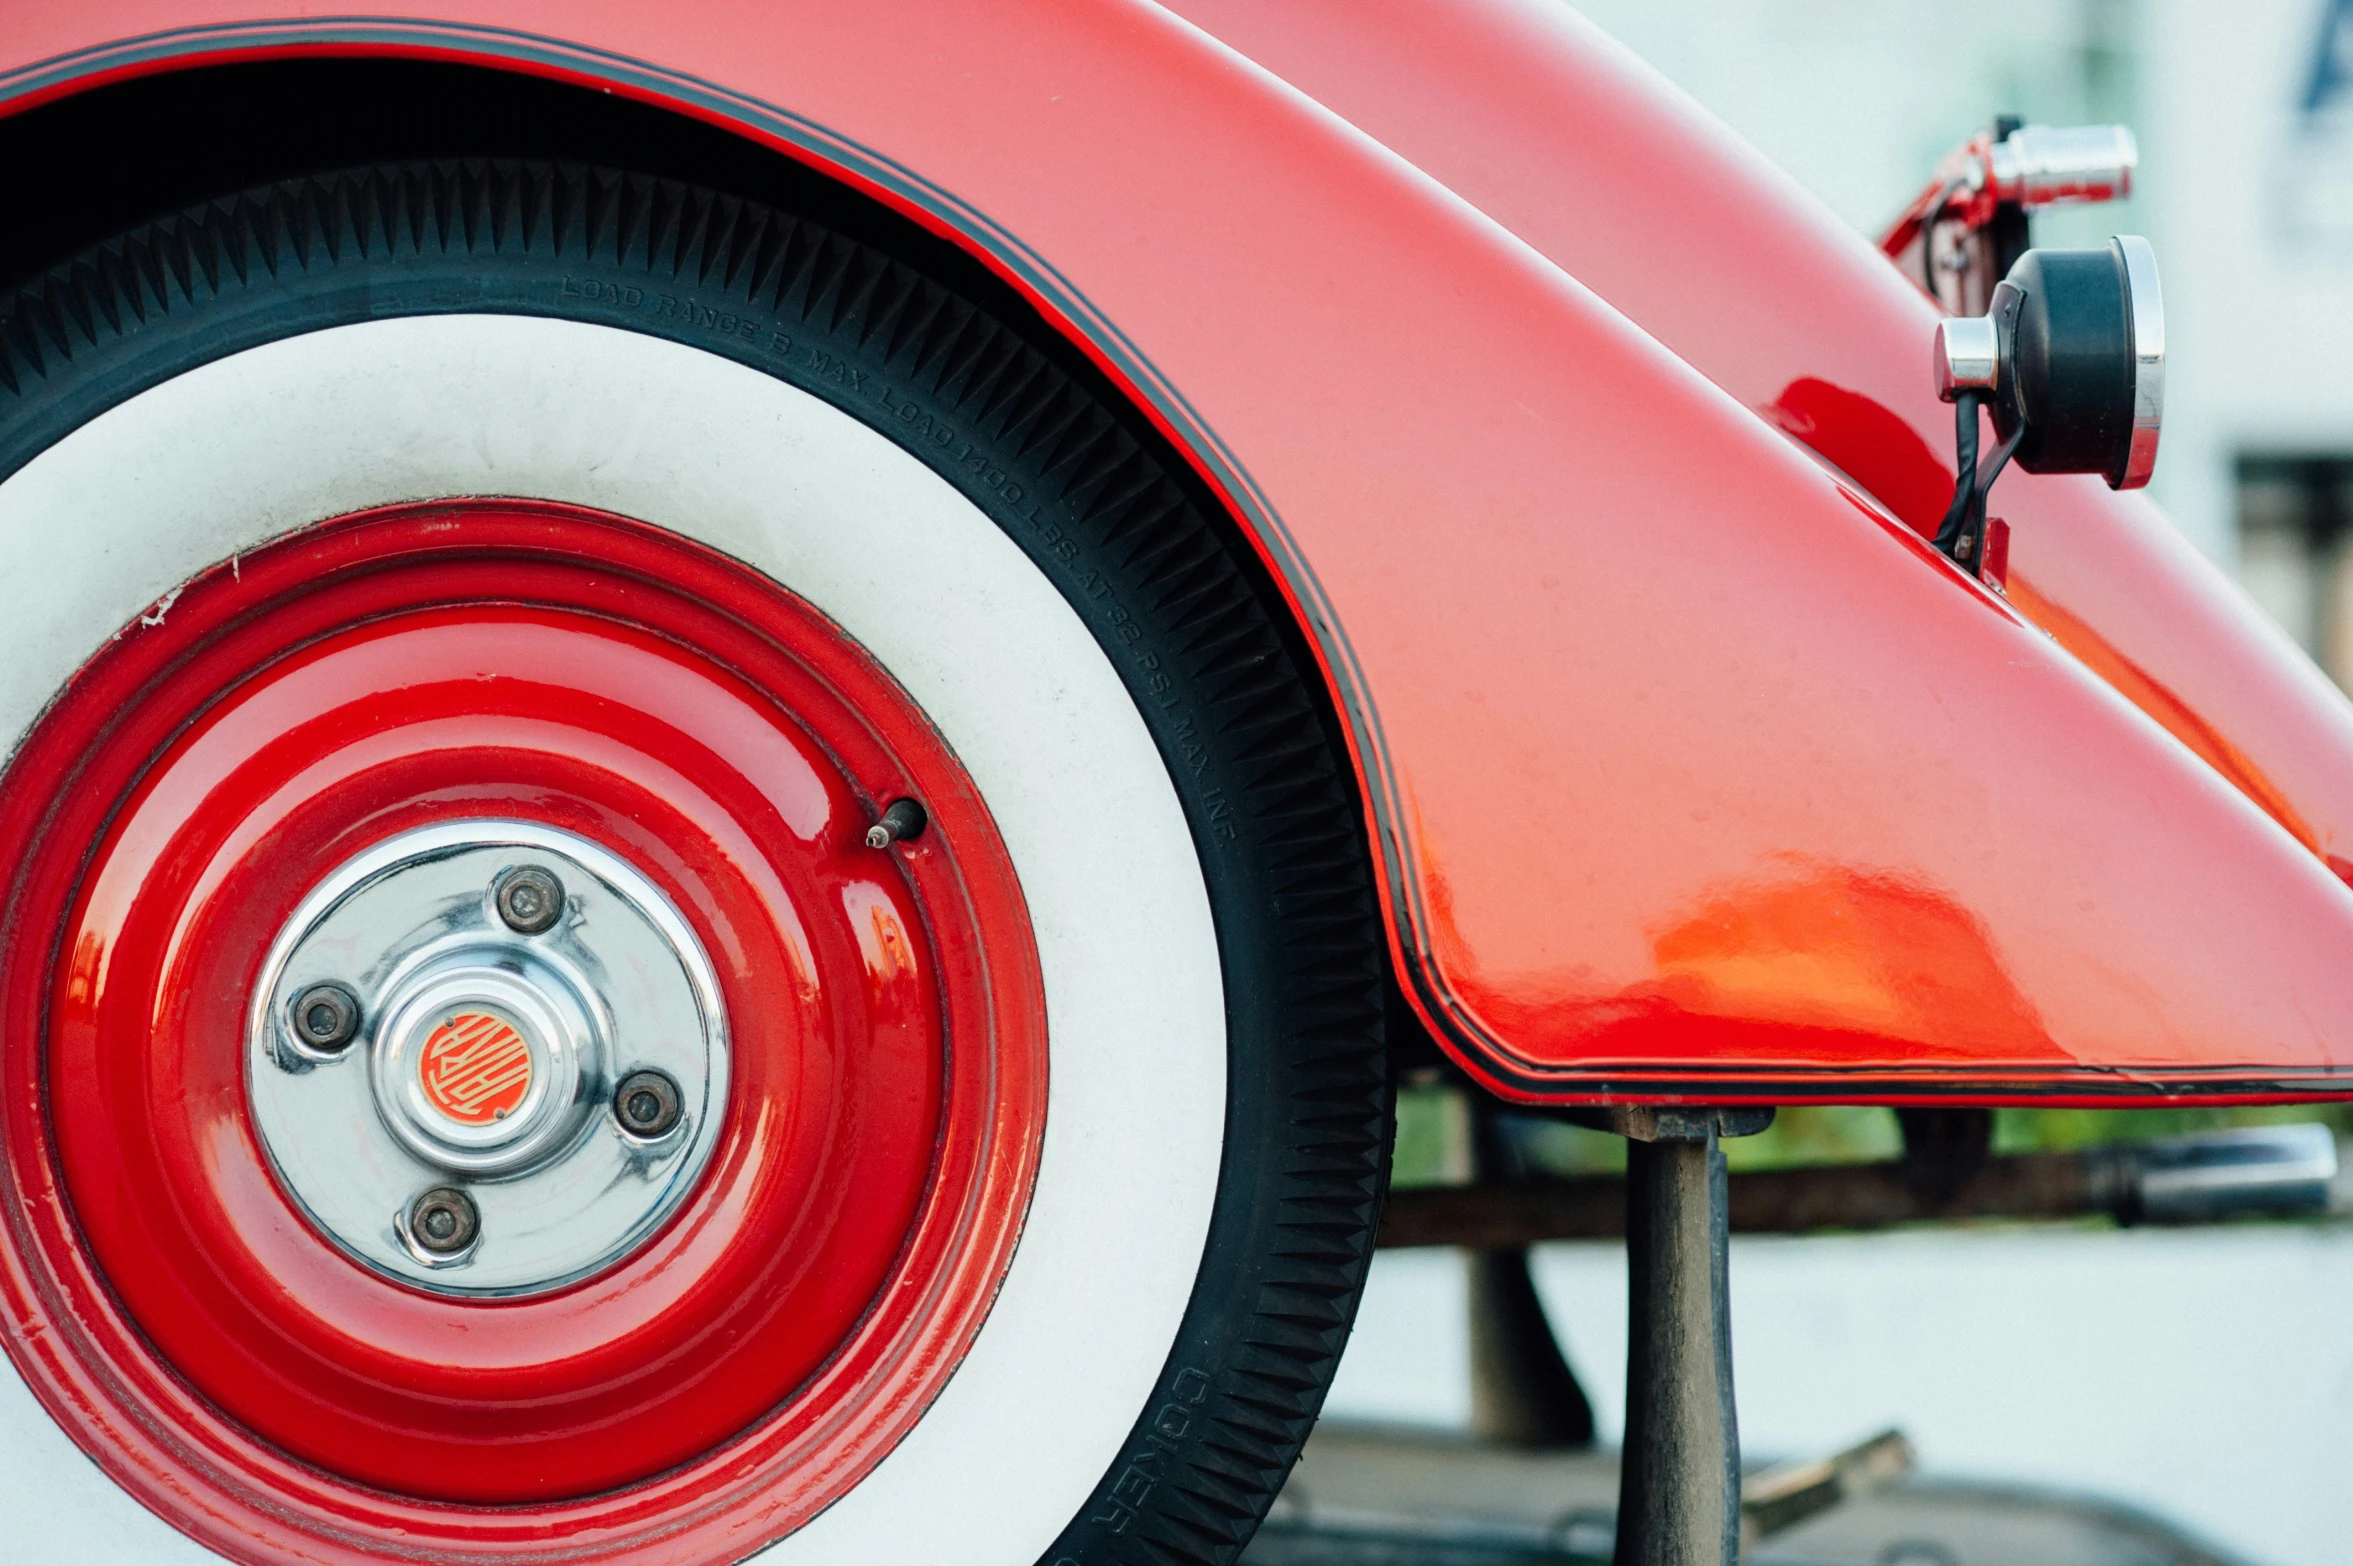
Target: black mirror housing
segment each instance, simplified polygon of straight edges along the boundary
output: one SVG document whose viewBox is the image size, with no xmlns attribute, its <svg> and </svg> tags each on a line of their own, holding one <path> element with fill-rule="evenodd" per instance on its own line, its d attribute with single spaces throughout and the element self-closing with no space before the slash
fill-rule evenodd
<svg viewBox="0 0 2353 1566">
<path fill-rule="evenodd" d="M 2100 472 L 2113 488 L 2137 487 L 2153 465 L 2162 388 L 2162 356 L 2161 326 L 2153 257 L 2136 269 L 2127 247 L 2146 243 L 2119 239 L 2098 250 L 2028 250 L 1995 291 L 1990 311 L 2005 342 L 2001 385 L 1992 401 L 1996 429 L 2005 441 L 2022 429 L 2014 459 L 2029 472 Z"/>
</svg>

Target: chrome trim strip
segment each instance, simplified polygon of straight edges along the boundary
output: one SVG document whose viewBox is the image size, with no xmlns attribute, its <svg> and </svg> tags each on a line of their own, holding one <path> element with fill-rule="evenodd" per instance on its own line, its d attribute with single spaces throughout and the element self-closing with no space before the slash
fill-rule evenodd
<svg viewBox="0 0 2353 1566">
<path fill-rule="evenodd" d="M 2140 236 L 2114 236 L 2109 243 L 2123 264 L 2127 293 L 2127 311 L 2134 359 L 2132 435 L 2125 470 L 2118 489 L 2134 489 L 2148 484 L 2156 459 L 2162 422 L 2165 364 L 2165 326 L 2158 272 L 2153 248 Z"/>
</svg>

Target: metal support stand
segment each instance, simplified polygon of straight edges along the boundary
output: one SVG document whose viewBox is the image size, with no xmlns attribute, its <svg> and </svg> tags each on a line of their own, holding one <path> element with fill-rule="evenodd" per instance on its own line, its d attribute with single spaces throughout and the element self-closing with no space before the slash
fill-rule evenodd
<svg viewBox="0 0 2353 1566">
<path fill-rule="evenodd" d="M 1772 1110 L 1660 1109 L 1613 1111 L 1613 1127 L 1629 1137 L 1627 1231 L 1630 1301 L 1627 1413 L 1615 1553 L 1616 1566 L 1735 1566 L 1741 1549 L 1740 1468 L 1729 1327 L 1727 1174 L 1718 1136 L 1752 1134 L 1771 1122 Z"/>
</svg>

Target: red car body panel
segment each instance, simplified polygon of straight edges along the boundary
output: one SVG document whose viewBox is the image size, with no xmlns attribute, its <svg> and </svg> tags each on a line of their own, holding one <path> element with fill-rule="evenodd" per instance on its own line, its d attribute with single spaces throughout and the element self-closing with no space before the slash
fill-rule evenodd
<svg viewBox="0 0 2353 1566">
<path fill-rule="evenodd" d="M 1940 311 L 1871 244 L 1836 220 L 1784 173 L 1566 6 L 1535 0 L 1283 0 L 1173 0 L 1174 7 L 1363 128 L 1524 239 L 1767 420 L 1824 457 L 1924 534 L 1932 533 L 1952 494 L 1952 412 L 1933 394 L 1923 345 Z M 2013 526 L 2009 594 L 2020 610 L 2156 719 L 2342 874 L 2353 873 L 2353 705 L 2143 498 L 2113 493 L 2095 478 L 2009 472 L 1995 500 Z"/>
<path fill-rule="evenodd" d="M 259 52 L 385 52 L 486 60 L 603 84 L 729 124 L 891 200 L 996 265 L 1120 379 L 1235 507 L 1308 627 L 1347 720 L 1381 855 L 1394 949 L 1411 998 L 1458 1059 L 1500 1091 L 1527 1098 L 2113 1101 L 2114 1094 L 2297 1098 L 2353 1089 L 2353 895 L 2323 864 L 2353 778 L 2344 720 L 2305 672 L 2250 633 L 2232 596 L 2156 528 L 2082 483 L 2005 481 L 2023 603 L 2068 631 L 2070 652 L 1941 560 L 1909 526 L 1945 483 L 1925 388 L 1929 307 L 1706 128 L 1588 43 L 1506 10 L 1288 10 L 1255 32 L 1223 11 L 1210 19 L 1366 131 L 1171 14 L 1136 0 L 863 7 L 448 0 L 366 20 L 317 20 L 252 0 L 92 0 L 73 8 L 21 8 L 0 25 L 0 104 L 17 108 L 123 74 Z M 1448 107 L 1384 124 L 1374 99 L 1420 93 Z M 1854 477 L 1843 480 L 1751 411 L 1760 405 Z M 1537 221 L 1555 196 L 1624 218 L 1589 220 Z M 1476 180 L 1481 157 L 1517 159 L 1509 188 Z M 1482 118 L 1461 105 L 1490 69 L 1500 84 Z M 1537 58 L 1505 71 L 1501 47 L 1524 35 Z M 1778 300 L 1765 320 L 1725 303 Z"/>
</svg>

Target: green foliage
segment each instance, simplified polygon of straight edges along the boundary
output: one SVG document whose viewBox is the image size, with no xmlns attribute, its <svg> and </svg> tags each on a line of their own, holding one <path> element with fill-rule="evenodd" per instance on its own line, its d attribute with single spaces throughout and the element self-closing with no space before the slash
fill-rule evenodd
<svg viewBox="0 0 2353 1566">
<path fill-rule="evenodd" d="M 2140 1141 L 2236 1126 L 2316 1122 L 2329 1125 L 2341 1139 L 2353 1135 L 2353 1103 L 2200 1109 L 2094 1110 L 2002 1110 L 1996 1114 L 1995 1151 L 2002 1154 L 2069 1149 L 2111 1142 Z"/>
<path fill-rule="evenodd" d="M 2353 1104 L 2197 1109 L 2089 1110 L 2004 1109 L 1996 1112 L 1994 1151 L 2003 1154 L 2064 1150 L 2112 1142 L 2148 1140 L 2225 1127 L 2317 1121 L 2331 1126 L 2340 1137 L 2353 1137 Z M 1895 1115 L 1882 1107 L 1806 1105 L 1783 1108 L 1765 1133 L 1724 1143 L 1730 1168 L 1748 1170 L 1894 1160 L 1902 1155 L 1902 1142 Z M 1469 1176 L 1468 1113 L 1461 1089 L 1448 1085 L 1408 1086 L 1399 1096 L 1393 1182 L 1401 1187 L 1459 1182 Z M 1565 1178 L 1623 1172 L 1624 1142 L 1611 1135 L 1540 1117 L 1513 1116 L 1512 1142 L 1528 1170 Z"/>
<path fill-rule="evenodd" d="M 1727 1140 L 1723 1145 L 1729 1168 L 1742 1170 L 1884 1161 L 1901 1156 L 1901 1139 L 1893 1112 L 1879 1108 L 1810 1105 L 1781 1108 L 1772 1126 L 1757 1136 Z"/>
<path fill-rule="evenodd" d="M 1469 1176 L 1469 1121 L 1466 1101 L 1460 1089 L 1441 1085 L 1403 1087 L 1397 1096 L 1395 1137 L 1391 1184 L 1401 1187 L 1460 1183 Z"/>
</svg>

